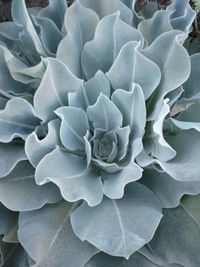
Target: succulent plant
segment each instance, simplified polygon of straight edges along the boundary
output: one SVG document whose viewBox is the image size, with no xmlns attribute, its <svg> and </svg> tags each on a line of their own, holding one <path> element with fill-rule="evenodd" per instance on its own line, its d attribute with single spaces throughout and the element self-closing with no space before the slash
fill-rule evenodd
<svg viewBox="0 0 200 267">
<path fill-rule="evenodd" d="M 0 23 L 0 58 L 1 62 L 0 71 L 0 190 L 0 213 L 4 221 L 0 227 L 0 234 L 3 238 L 0 246 L 2 266 L 4 266 L 4 250 L 5 242 L 12 251 L 14 242 L 17 266 L 84 267 L 140 266 L 197 267 L 200 262 L 199 245 L 199 214 L 198 210 L 200 187 L 200 165 L 199 70 L 200 54 L 189 55 L 183 45 L 190 31 L 196 14 L 191 8 L 187 0 L 174 0 L 166 10 L 157 10 L 153 4 L 148 4 L 138 13 L 134 10 L 135 0 L 77 0 L 68 9 L 64 0 L 50 1 L 49 6 L 43 9 L 36 8 L 27 10 L 23 0 L 14 0 L 12 6 L 13 22 Z M 188 237 L 187 226 L 194 238 Z M 181 230 L 176 233 L 172 233 L 177 226 Z"/>
</svg>

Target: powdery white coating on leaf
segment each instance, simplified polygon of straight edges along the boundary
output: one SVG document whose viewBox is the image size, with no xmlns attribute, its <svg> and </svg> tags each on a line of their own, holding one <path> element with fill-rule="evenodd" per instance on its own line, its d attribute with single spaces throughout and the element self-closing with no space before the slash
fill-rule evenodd
<svg viewBox="0 0 200 267">
<path fill-rule="evenodd" d="M 55 267 L 59 266 L 64 267 L 66 266 L 66 258 L 67 260 L 67 266 L 71 267 L 78 266 L 82 266 L 94 255 L 99 251 L 87 242 L 81 242 L 76 236 L 73 232 L 71 226 L 69 217 L 72 207 L 69 203 L 63 201 L 53 206 L 49 205 L 41 209 L 40 210 L 22 213 L 20 214 L 18 235 L 20 241 L 34 261 L 36 262 L 37 266 L 50 266 Z M 41 239 L 38 243 L 38 236 L 40 240 Z M 34 234 L 37 232 L 37 235 Z"/>
<path fill-rule="evenodd" d="M 17 165 L 13 171 L 8 175 L 0 179 L 0 200 L 5 206 L 11 210 L 18 211 L 24 211 L 37 209 L 43 206 L 47 203 L 55 203 L 61 200 L 61 196 L 59 190 L 54 185 L 50 184 L 45 185 L 41 186 L 36 185 L 34 177 L 34 169 L 28 161 L 20 161 Z"/>
<path fill-rule="evenodd" d="M 153 234 L 152 230 L 159 222 L 162 216 L 158 201 L 149 189 L 137 183 L 133 183 L 128 189 L 124 197 L 120 200 L 111 200 L 107 198 L 104 199 L 101 204 L 94 208 L 89 208 L 85 202 L 82 206 L 72 213 L 71 218 L 72 226 L 75 232 L 82 241 L 87 240 L 98 248 L 111 255 L 116 256 L 121 256 L 128 258 L 132 253 L 140 248 L 151 239 Z M 146 216 L 148 217 L 148 225 L 143 221 Z M 82 220 L 80 225 L 80 219 Z"/>
<path fill-rule="evenodd" d="M 147 5 L 139 14 L 134 9 L 136 0 L 77 0 L 68 8 L 65 0 L 51 0 L 46 8 L 35 8 L 27 9 L 24 0 L 13 0 L 12 5 L 13 22 L 0 23 L 0 201 L 8 208 L 20 212 L 18 238 L 25 250 L 20 245 L 15 247 L 5 242 L 16 242 L 16 231 L 19 213 L 14 213 L 16 218 L 14 226 L 10 224 L 7 209 L 0 209 L 0 216 L 4 220 L 0 227 L 0 235 L 4 236 L 0 242 L 1 266 L 10 251 L 16 261 L 16 267 L 29 266 L 42 267 L 46 266 L 77 267 L 125 265 L 132 266 L 180 267 L 185 259 L 188 265 L 194 267 L 197 261 L 190 249 L 186 249 L 177 229 L 177 240 L 173 242 L 174 235 L 170 235 L 168 221 L 166 222 L 169 210 L 165 211 L 160 230 L 156 231 L 162 217 L 162 208 L 170 208 L 178 206 L 183 195 L 187 194 L 194 195 L 200 193 L 199 102 L 199 54 L 190 57 L 183 44 L 188 35 L 195 16 L 187 0 L 174 0 L 166 10 L 157 11 L 154 4 Z M 179 239 L 185 256 L 175 255 L 177 249 L 173 246 Z M 197 218 L 196 206 L 191 203 L 192 217 Z M 186 218 L 179 223 L 183 229 L 189 225 Z M 181 234 L 189 245 L 193 238 Z M 197 255 L 198 249 L 193 243 L 192 248 Z M 159 234 L 162 234 L 162 242 L 159 246 Z M 149 248 L 147 243 L 155 236 Z M 200 238 L 196 229 L 191 231 Z M 8 257 L 8 266 L 12 259 Z"/>
</svg>

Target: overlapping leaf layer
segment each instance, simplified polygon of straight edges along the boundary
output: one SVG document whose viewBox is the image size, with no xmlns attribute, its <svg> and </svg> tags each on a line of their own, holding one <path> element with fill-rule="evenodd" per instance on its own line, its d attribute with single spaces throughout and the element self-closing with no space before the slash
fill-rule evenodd
<svg viewBox="0 0 200 267">
<path fill-rule="evenodd" d="M 196 14 L 191 8 L 187 0 L 174 0 L 166 10 L 158 10 L 154 4 L 148 4 L 138 13 L 134 10 L 135 0 L 77 0 L 68 8 L 65 0 L 50 0 L 48 7 L 26 9 L 24 0 L 12 0 L 12 22 L 0 23 L 0 225 L 0 266 L 32 267 L 118 267 L 122 266 L 161 267 L 197 267 L 200 262 L 199 200 L 200 186 L 200 54 L 189 55 L 183 45 L 191 29 Z M 193 195 L 182 199 L 184 195 Z"/>
</svg>

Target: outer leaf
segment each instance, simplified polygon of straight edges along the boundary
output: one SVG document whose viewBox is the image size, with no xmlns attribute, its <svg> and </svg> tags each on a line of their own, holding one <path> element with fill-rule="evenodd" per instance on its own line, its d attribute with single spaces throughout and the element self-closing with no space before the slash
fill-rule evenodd
<svg viewBox="0 0 200 267">
<path fill-rule="evenodd" d="M 195 130 L 189 130 L 187 131 L 183 131 L 178 135 L 176 137 L 172 137 L 168 142 L 177 153 L 176 157 L 173 159 L 165 163 L 160 164 L 163 169 L 171 176 L 176 180 L 181 181 L 200 181 L 199 173 L 200 171 L 200 156 L 199 158 L 200 144 L 199 140 L 200 136 L 200 133 Z"/>
<path fill-rule="evenodd" d="M 4 94 L 5 93 L 12 93 L 16 95 L 22 94 L 23 93 L 28 92 L 27 87 L 22 84 L 18 82 L 13 79 L 9 70 L 7 64 L 6 60 L 5 55 L 7 49 L 0 46 L 0 63 L 1 61 L 0 68 L 1 73 L 0 88 L 0 92 Z"/>
<path fill-rule="evenodd" d="M 194 197 L 188 197 L 184 198 L 179 207 L 175 209 L 169 209 L 165 210 L 163 219 L 155 235 L 154 239 L 150 242 L 150 246 L 157 255 L 167 260 L 171 263 L 174 262 L 181 264 L 185 266 L 195 267 L 199 265 L 200 259 L 200 221 L 199 208 L 200 200 L 200 196 L 196 196 Z"/>
<path fill-rule="evenodd" d="M 39 186 L 35 183 L 34 174 L 35 176 L 35 171 L 28 161 L 21 161 L 10 174 L 5 177 L 0 179 L 0 201 L 8 208 L 15 211 L 24 211 L 37 209 L 43 207 L 47 203 L 53 203 L 58 202 L 61 198 L 60 193 L 57 187 L 51 184 L 48 184 L 43 186 Z"/>
<path fill-rule="evenodd" d="M 130 8 L 132 8 L 133 3 L 135 6 L 135 0 L 119 0 L 122 2 L 127 6 Z"/>
<path fill-rule="evenodd" d="M 87 168 L 86 161 L 79 157 L 70 153 L 64 152 L 57 148 L 52 152 L 44 157 L 40 162 L 36 170 L 36 180 L 38 184 L 43 184 L 51 181 L 57 185 L 60 188 L 62 196 L 68 201 L 73 202 L 78 200 L 83 199 L 87 201 L 89 205 L 94 206 L 100 203 L 103 197 L 102 186 L 100 178 L 92 169 Z"/>
<path fill-rule="evenodd" d="M 166 141 L 164 137 L 163 128 L 163 124 L 166 117 L 169 114 L 170 110 L 168 103 L 167 105 L 168 100 L 164 100 L 163 103 L 160 113 L 157 119 L 150 127 L 149 131 L 147 125 L 146 131 L 146 135 L 144 139 L 144 148 L 145 152 L 153 158 L 159 159 L 161 161 L 167 161 L 175 157 L 176 156 L 176 152 Z"/>
<path fill-rule="evenodd" d="M 12 244 L 12 245 L 8 243 L 3 243 L 1 244 L 0 245 L 0 251 L 2 255 L 2 257 L 3 265 L 0 265 L 0 266 L 5 267 L 30 267 L 27 254 L 20 244 Z"/>
<path fill-rule="evenodd" d="M 125 258 L 113 257 L 104 253 L 100 253 L 94 256 L 84 267 L 105 267 L 103 266 L 110 267 L 140 267 L 138 266 L 145 267 L 183 267 L 182 265 L 172 264 L 163 264 L 163 261 L 160 266 L 159 262 L 153 260 L 146 257 L 139 252 L 141 251 L 137 252 L 136 252 L 130 256 L 130 257 L 127 261 Z"/>
<path fill-rule="evenodd" d="M 0 110 L 4 109 L 8 100 L 7 98 L 0 95 Z"/>
<path fill-rule="evenodd" d="M 157 12 L 158 12 L 158 8 L 157 3 L 153 2 L 147 2 L 147 4 L 142 7 L 142 8 L 138 13 L 139 16 L 143 16 L 141 17 L 145 19 L 143 20 L 147 20 L 151 18 L 152 18 L 156 11 Z"/>
<path fill-rule="evenodd" d="M 97 26 L 94 39 L 85 45 L 82 54 L 82 65 L 84 73 L 87 78 L 88 79 L 94 76 L 94 75 L 100 68 L 104 73 L 109 70 L 123 45 L 130 41 L 143 41 L 142 37 L 139 31 L 136 30 L 132 27 L 120 20 L 119 15 L 119 11 L 106 17 L 101 20 Z"/>
<path fill-rule="evenodd" d="M 98 15 L 101 19 L 102 18 L 118 11 L 119 9 L 120 13 L 120 18 L 127 23 L 131 25 L 132 25 L 132 20 L 133 16 L 132 12 L 133 11 L 128 8 L 122 3 L 124 1 L 114 0 L 103 0 L 100 2 L 97 0 L 80 0 L 81 4 L 83 4 L 85 7 L 93 9 Z"/>
<path fill-rule="evenodd" d="M 120 89 L 115 91 L 112 95 L 112 100 L 114 104 L 118 107 L 123 116 L 123 126 L 128 126 L 130 127 L 132 138 L 134 135 L 134 138 L 142 137 L 144 133 L 144 130 L 146 122 L 146 112 L 145 101 L 143 93 L 141 87 L 133 83 L 133 87 L 131 92 L 127 92 L 123 90 Z"/>
<path fill-rule="evenodd" d="M 86 242 L 81 242 L 74 234 L 70 224 L 69 217 L 73 207 L 68 203 L 63 201 L 54 205 L 49 205 L 37 211 L 27 212 L 20 214 L 18 236 L 19 234 L 19 239 L 23 246 L 36 263 L 38 267 L 46 266 L 57 267 L 66 267 L 66 262 L 68 267 L 83 266 L 91 257 L 97 253 L 97 249 Z M 40 242 L 38 242 L 38 237 L 40 237 Z"/>
<path fill-rule="evenodd" d="M 1 216 L 0 225 L 0 235 L 3 236 L 2 241 L 7 242 L 14 243 L 18 242 L 17 234 L 18 218 L 18 213 L 14 212 L 9 210 L 0 203 L 0 218 Z"/>
<path fill-rule="evenodd" d="M 60 144 L 60 137 L 59 135 L 60 121 L 57 119 L 49 122 L 48 127 L 48 132 L 46 136 L 46 137 L 41 140 L 40 140 L 37 135 L 35 131 L 27 137 L 25 144 L 25 151 L 28 158 L 31 164 L 35 167 L 36 167 L 39 162 L 44 156 L 52 151 L 56 148 L 56 145 Z"/>
<path fill-rule="evenodd" d="M 191 70 L 189 79 L 188 79 L 184 85 L 184 89 L 183 96 L 181 97 L 188 99 L 196 99 L 200 97 L 200 79 L 198 69 L 199 71 L 200 65 L 200 53 L 198 53 L 190 57 L 191 63 Z"/>
<path fill-rule="evenodd" d="M 153 169 L 146 169 L 148 170 L 144 171 L 142 179 L 140 181 L 152 191 L 160 200 L 163 208 L 173 208 L 178 206 L 183 195 L 187 194 L 188 195 L 195 195 L 200 193 L 200 182 L 186 182 L 178 181 L 174 179 L 166 173 L 162 172 L 158 172 L 157 170 Z"/>
<path fill-rule="evenodd" d="M 24 139 L 25 140 L 29 134 L 33 131 L 40 121 L 34 114 L 34 110 L 31 104 L 24 99 L 22 98 L 13 98 L 8 101 L 4 110 L 0 111 L 0 126 L 1 130 L 0 135 L 0 141 L 5 143 L 9 142 L 16 137 L 20 137 Z"/>
<path fill-rule="evenodd" d="M 26 63 L 26 64 L 21 60 L 14 56 L 13 55 L 5 46 L 4 49 L 4 55 L 7 66 L 13 79 L 20 82 L 17 87 L 21 86 L 20 91 L 24 93 L 24 94 L 29 92 L 32 93 L 34 85 L 32 84 L 30 87 L 30 89 L 23 85 L 24 84 L 29 84 L 39 80 L 42 78 L 45 71 L 45 65 L 43 61 L 41 61 L 37 64 L 33 66 L 29 66 L 30 64 L 31 63 Z M 15 94 L 20 93 L 15 91 L 17 89 L 13 89 Z M 16 53 L 17 55 L 18 57 L 18 53 Z"/>
<path fill-rule="evenodd" d="M 46 7 L 41 9 L 41 10 L 38 15 L 39 15 L 40 18 L 47 18 L 51 20 L 57 25 L 58 29 L 62 29 L 64 18 L 66 12 L 67 6 L 67 4 L 65 0 L 57 0 L 56 2 L 53 0 L 49 0 L 49 5 Z"/>
<path fill-rule="evenodd" d="M 143 56 L 139 50 L 140 44 L 133 42 L 129 42 L 123 46 L 112 66 L 107 74 L 108 77 L 114 90 L 121 88 L 128 91 L 131 91 L 134 82 L 140 85 L 143 91 L 146 100 L 150 96 L 158 85 L 161 77 L 159 68 L 155 63 L 151 61 L 147 58 Z M 146 75 L 147 72 L 150 75 Z"/>
<path fill-rule="evenodd" d="M 190 105 L 190 104 L 188 105 L 189 107 L 179 115 L 175 118 L 177 119 L 172 119 L 173 123 L 178 127 L 181 129 L 187 130 L 190 129 L 195 129 L 198 131 L 200 131 L 200 120 L 199 116 L 200 104 L 200 98 L 199 101 L 196 103 Z"/>
<path fill-rule="evenodd" d="M 47 60 L 47 69 L 45 73 L 41 83 L 35 94 L 34 99 L 34 106 L 36 113 L 42 120 L 47 121 L 53 119 L 56 115 L 54 112 L 58 107 L 67 105 L 68 102 L 67 97 L 67 93 L 70 91 L 74 91 L 78 89 L 82 85 L 82 81 L 74 76 L 63 63 L 57 60 L 51 58 Z M 43 100 L 46 99 L 46 101 Z"/>
<path fill-rule="evenodd" d="M 148 244 L 147 245 L 141 248 L 138 252 L 146 258 L 151 262 L 163 267 L 183 267 L 185 266 L 181 265 L 175 263 L 171 264 L 162 258 L 158 257 L 154 252 L 154 251 L 151 250 Z"/>
<path fill-rule="evenodd" d="M 12 15 L 13 21 L 17 23 L 18 24 L 23 26 L 23 38 L 21 34 L 21 40 L 24 46 L 26 45 L 31 49 L 33 54 L 32 56 L 35 61 L 39 61 L 40 57 L 39 55 L 46 56 L 47 54 L 42 44 L 32 23 L 27 10 L 26 8 L 25 1 L 23 0 L 14 0 L 12 3 Z"/>
<path fill-rule="evenodd" d="M 166 10 L 161 10 L 156 12 L 152 18 L 142 21 L 138 26 L 138 31 L 139 29 L 142 33 L 144 37 L 144 39 L 148 42 L 148 46 L 149 45 L 160 35 L 165 32 L 169 31 L 173 29 L 170 23 L 170 19 L 169 18 L 170 12 L 166 12 Z"/>
<path fill-rule="evenodd" d="M 196 36 L 193 37 L 193 36 L 188 37 L 184 43 L 184 46 L 187 50 L 190 56 L 191 55 L 192 55 L 200 52 L 200 32 L 198 32 L 197 31 Z"/>
<path fill-rule="evenodd" d="M 60 43 L 57 54 L 58 59 L 59 59 L 66 64 L 72 73 L 78 77 L 82 77 L 81 60 L 81 51 L 85 43 L 91 40 L 94 36 L 96 26 L 99 21 L 97 14 L 93 11 L 82 6 L 78 0 L 67 10 L 65 17 L 65 26 L 67 33 L 67 35 Z"/>
<path fill-rule="evenodd" d="M 122 115 L 118 108 L 113 103 L 109 98 L 102 94 L 101 94 L 94 105 L 88 107 L 87 112 L 89 120 L 92 124 L 94 128 L 100 128 L 109 131 L 122 126 Z"/>
<path fill-rule="evenodd" d="M 172 25 L 174 29 L 176 29 L 187 32 L 188 33 L 191 29 L 192 24 L 196 16 L 196 12 L 192 9 L 188 0 L 178 1 L 179 0 L 174 0 L 171 5 L 170 4 L 167 8 L 167 10 L 172 12 L 170 18 L 171 25 Z"/>
<path fill-rule="evenodd" d="M 158 115 L 162 106 L 163 100 L 167 93 L 168 93 L 179 87 L 181 85 L 188 79 L 190 71 L 190 63 L 188 54 L 186 50 L 182 46 L 179 41 L 179 38 L 181 38 L 182 33 L 178 31 L 172 31 L 161 34 L 147 49 L 143 50 L 143 54 L 158 65 L 161 71 L 162 76 L 161 81 L 158 88 L 156 92 L 152 97 L 151 101 L 148 103 L 149 109 L 148 111 L 149 115 L 149 120 L 154 120 Z M 165 53 L 159 54 L 158 51 L 165 51 Z"/>
<path fill-rule="evenodd" d="M 120 200 L 112 200 L 105 198 L 102 203 L 93 208 L 89 207 L 84 202 L 77 210 L 72 213 L 71 218 L 72 226 L 75 232 L 81 240 L 87 240 L 101 250 L 111 255 L 129 258 L 130 255 L 141 247 L 151 239 L 157 227 L 162 216 L 159 203 L 153 194 L 147 188 L 140 184 L 135 183 L 128 187 L 125 196 Z M 148 224 L 146 220 L 148 217 Z"/>
<path fill-rule="evenodd" d="M 0 178 L 5 176 L 9 174 L 11 172 L 18 162 L 26 159 L 26 154 L 25 156 L 24 148 L 23 144 L 15 141 L 12 142 L 7 144 L 1 143 L 0 144 Z"/>
<path fill-rule="evenodd" d="M 10 21 L 6 21 L 6 22 L 0 24 L 0 41 L 6 45 L 9 49 L 12 49 L 19 41 L 19 33 L 22 27 L 18 25 L 17 24 Z M 13 44 L 13 41 L 15 41 L 15 44 Z"/>
<path fill-rule="evenodd" d="M 84 137 L 86 134 L 89 127 L 87 116 L 87 115 L 81 108 L 67 107 L 62 107 L 56 110 L 56 114 L 61 118 L 61 121 L 60 136 L 62 144 L 64 145 L 66 149 L 74 151 L 79 150 L 84 150 Z"/>
<path fill-rule="evenodd" d="M 53 21 L 48 19 L 36 17 L 37 16 L 32 16 L 32 18 L 35 24 L 38 28 L 39 30 L 39 34 L 42 41 L 44 47 L 48 54 L 49 55 L 53 57 L 55 57 L 57 50 L 59 44 L 62 39 L 62 35 L 61 33 Z"/>
</svg>

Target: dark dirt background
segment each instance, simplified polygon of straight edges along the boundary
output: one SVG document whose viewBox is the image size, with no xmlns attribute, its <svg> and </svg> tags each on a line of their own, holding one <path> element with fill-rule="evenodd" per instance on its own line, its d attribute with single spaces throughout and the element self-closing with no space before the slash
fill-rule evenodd
<svg viewBox="0 0 200 267">
<path fill-rule="evenodd" d="M 0 21 L 4 21 L 11 20 L 11 16 L 10 12 L 11 8 L 10 9 L 12 0 L 0 0 Z M 143 6 L 148 2 L 153 1 L 158 3 L 159 8 L 164 8 L 172 1 L 170 0 L 138 0 L 136 6 L 137 9 L 139 9 Z M 27 6 L 30 7 L 37 6 L 41 6 L 43 7 L 47 5 L 48 4 L 48 0 L 26 0 Z M 70 5 L 73 1 L 74 0 L 67 0 L 68 4 Z"/>
</svg>

